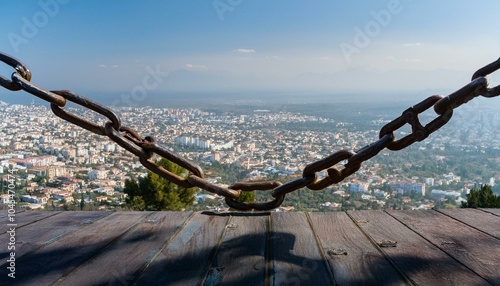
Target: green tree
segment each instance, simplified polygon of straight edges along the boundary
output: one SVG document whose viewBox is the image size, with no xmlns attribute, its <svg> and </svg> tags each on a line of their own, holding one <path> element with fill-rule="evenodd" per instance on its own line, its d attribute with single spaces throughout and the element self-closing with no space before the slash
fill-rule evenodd
<svg viewBox="0 0 500 286">
<path fill-rule="evenodd" d="M 80 210 L 83 210 L 85 206 L 85 204 L 83 192 L 81 192 L 80 208 Z"/>
<path fill-rule="evenodd" d="M 254 202 L 255 200 L 255 191 L 250 191 L 252 192 L 241 192 L 241 194 L 237 201 L 242 202 Z"/>
<path fill-rule="evenodd" d="M 481 185 L 481 189 L 472 188 L 469 193 L 466 197 L 468 202 L 462 202 L 462 208 L 500 208 L 500 196 L 494 195 L 492 189 L 490 185 Z"/>
<path fill-rule="evenodd" d="M 167 180 L 153 172 L 149 171 L 147 176 L 138 180 L 134 179 L 127 179 L 125 182 L 124 192 L 128 195 L 127 202 L 133 209 L 140 210 L 181 210 L 193 204 L 195 199 L 194 195 L 197 188 L 187 188 L 179 186 Z M 156 164 L 173 173 L 183 177 L 187 175 L 187 170 L 163 158 Z"/>
</svg>

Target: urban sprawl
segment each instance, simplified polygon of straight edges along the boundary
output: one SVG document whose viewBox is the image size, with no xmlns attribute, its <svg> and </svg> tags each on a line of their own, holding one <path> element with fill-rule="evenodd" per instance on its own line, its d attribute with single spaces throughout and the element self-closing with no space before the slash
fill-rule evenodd
<svg viewBox="0 0 500 286">
<path fill-rule="evenodd" d="M 143 136 L 152 135 L 156 141 L 182 156 L 198 164 L 204 169 L 216 164 L 233 166 L 239 173 L 243 172 L 245 181 L 279 180 L 283 182 L 299 177 L 306 165 L 342 149 L 355 151 L 377 140 L 380 128 L 388 122 L 388 118 L 370 118 L 363 129 L 351 122 L 293 112 L 252 109 L 245 113 L 216 112 L 199 109 L 184 109 L 141 107 L 114 108 L 123 121 L 122 125 L 132 128 Z M 17 206 L 32 209 L 63 209 L 65 205 L 80 205 L 80 200 L 99 209 L 112 209 L 124 207 L 126 195 L 123 191 L 125 179 L 146 176 L 147 172 L 136 157 L 120 147 L 106 137 L 96 135 L 56 117 L 46 106 L 8 104 L 0 102 L 0 174 L 3 184 L 1 203 L 7 204 L 10 200 L 6 185 L 15 182 Z M 456 124 L 441 130 L 405 151 L 395 152 L 385 149 L 377 156 L 363 163 L 360 170 L 339 184 L 333 185 L 319 192 L 328 195 L 324 201 L 315 201 L 306 207 L 311 210 L 369 209 L 382 208 L 427 209 L 438 205 L 448 207 L 459 206 L 470 188 L 483 184 L 494 185 L 500 178 L 499 169 L 493 170 L 483 177 L 474 174 L 466 178 L 452 171 L 430 174 L 419 170 L 423 165 L 444 163 L 453 156 L 445 154 L 450 148 L 463 154 L 475 154 L 487 156 L 488 163 L 500 164 L 498 125 L 498 113 L 482 114 L 468 110 L 470 120 L 464 117 Z M 199 190 L 196 203 L 204 208 L 224 208 L 222 197 Z M 74 108 L 70 111 L 103 126 L 108 119 L 91 111 Z M 217 184 L 228 185 L 235 182 L 225 181 L 221 174 L 207 172 L 206 177 Z M 296 203 L 286 201 L 279 210 L 299 209 Z M 422 163 L 411 156 L 420 152 L 429 154 Z M 394 165 L 388 165 L 395 155 L 404 158 Z M 396 136 L 405 136 L 404 132 L 399 132 Z M 307 189 L 303 192 L 317 193 Z"/>
</svg>

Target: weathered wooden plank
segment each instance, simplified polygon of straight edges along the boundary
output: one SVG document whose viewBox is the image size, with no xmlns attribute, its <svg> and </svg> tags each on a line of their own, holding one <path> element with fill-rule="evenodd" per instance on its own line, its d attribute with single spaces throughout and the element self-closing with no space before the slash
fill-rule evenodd
<svg viewBox="0 0 500 286">
<path fill-rule="evenodd" d="M 365 278 L 347 278 L 358 270 L 376 275 L 380 267 L 385 275 L 391 268 L 374 264 L 383 262 L 380 253 L 387 255 L 389 260 L 417 285 L 483 285 L 489 283 L 499 286 L 500 276 L 497 272 L 500 256 L 498 252 L 500 239 L 494 237 L 499 227 L 494 223 L 498 209 L 485 209 L 483 215 L 474 213 L 484 210 L 450 210 L 440 210 L 447 215 L 432 211 L 411 212 L 387 211 L 405 223 L 403 224 L 388 214 L 380 211 L 348 212 L 373 241 L 390 240 L 399 241 L 396 247 L 382 248 L 382 252 L 367 250 L 370 245 L 343 213 L 314 213 L 307 215 L 300 213 L 272 213 L 271 226 L 266 236 L 267 223 L 265 217 L 230 216 L 213 218 L 197 213 L 176 231 L 164 226 L 170 225 L 168 213 L 156 213 L 145 219 L 146 213 L 115 213 L 89 224 L 78 213 L 66 212 L 43 218 L 52 212 L 26 212 L 25 225 L 16 229 L 16 239 L 20 248 L 16 253 L 16 280 L 7 278 L 8 271 L 4 262 L 0 269 L 0 285 L 47 285 L 62 277 L 59 284 L 88 285 L 125 284 L 133 280 L 137 272 L 142 273 L 137 284 L 196 285 L 203 282 L 207 285 L 262 284 L 262 274 L 269 284 L 297 284 L 314 285 L 331 284 L 334 277 L 339 284 L 398 284 L 395 279 L 380 283 Z M 329 256 L 339 248 L 344 248 L 349 254 Z M 95 275 L 108 276 L 106 280 L 87 280 Z M 86 212 L 91 217 L 106 214 L 102 212 Z M 350 255 L 364 250 L 362 259 Z M 142 272 L 138 271 L 152 259 L 152 264 Z M 359 265 L 350 265 L 347 259 L 358 260 Z M 157 218 L 158 225 L 147 220 Z M 473 265 L 489 273 L 480 273 Z M 124 268 L 131 270 L 119 272 L 113 270 Z M 162 252 L 156 252 L 161 245 L 165 245 Z M 28 246 L 35 246 L 30 250 L 20 249 Z M 7 235 L 0 233 L 0 240 Z"/>
<path fill-rule="evenodd" d="M 272 285 L 334 285 L 333 278 L 327 267 L 327 263 L 320 253 L 316 239 L 305 214 L 296 212 L 282 213 L 271 213 L 270 261 L 271 261 L 270 281 Z"/>
<path fill-rule="evenodd" d="M 9 215 L 9 208 L 7 204 L 2 204 L 4 205 L 0 205 L 0 221 L 6 220 L 6 219 Z M 14 209 L 16 215 L 26 211 L 25 209 L 17 208 L 19 209 Z M 13 212 L 13 210 L 10 211 Z"/>
<path fill-rule="evenodd" d="M 65 236 L 53 243 L 43 247 L 34 252 L 27 255 L 16 261 L 16 279 L 12 281 L 16 285 L 50 285 L 79 265 L 96 255 L 106 247 L 147 216 L 151 214 L 150 212 L 116 212 Z M 8 269 L 3 267 L 0 270 L 0 277 L 6 277 Z M 107 266 L 103 266 L 103 270 Z"/>
<path fill-rule="evenodd" d="M 384 241 L 392 241 L 397 242 L 396 247 L 383 247 L 382 249 L 394 264 L 414 283 L 418 285 L 484 285 L 486 281 L 468 269 L 451 257 L 410 229 L 383 211 L 355 211 L 348 213 L 358 224 L 365 233 L 370 236 L 375 243 L 380 243 Z M 432 220 L 426 223 L 433 224 Z"/>
<path fill-rule="evenodd" d="M 52 216 L 46 218 L 17 229 L 15 233 L 16 237 L 15 254 L 17 259 L 21 258 L 24 255 L 35 250 L 40 247 L 54 242 L 67 234 L 110 214 L 110 212 L 65 212 Z M 6 259 L 11 253 L 6 249 L 0 253 L 0 264 L 7 264 Z M 0 235 L 0 241 L 8 240 L 7 233 Z"/>
<path fill-rule="evenodd" d="M 468 226 L 440 213 L 433 211 L 390 211 L 389 213 L 409 227 L 467 267 L 494 285 L 500 285 L 500 273 L 498 267 L 500 264 L 500 240 Z"/>
<path fill-rule="evenodd" d="M 384 256 L 360 230 L 352 220 L 343 212 L 335 212 L 331 213 L 310 213 L 309 215 L 312 223 L 312 227 L 318 238 L 324 254 L 332 270 L 335 281 L 338 285 L 406 285 L 407 282 Z"/>
<path fill-rule="evenodd" d="M 204 285 L 263 285 L 265 281 L 266 267 L 266 247 L 268 232 L 269 213 L 256 216 L 247 216 L 241 215 L 233 216 L 226 227 L 219 249 L 211 264 L 207 275 L 204 281 Z"/>
<path fill-rule="evenodd" d="M 152 263 L 145 270 L 134 285 L 199 285 L 206 274 L 209 260 L 214 254 L 226 225 L 229 218 L 227 217 L 206 215 L 199 213 L 195 213 L 185 225 L 156 257 Z"/>
<path fill-rule="evenodd" d="M 98 255 L 75 270 L 70 273 L 67 277 L 60 279 L 58 285 L 77 285 L 83 281 L 88 285 L 127 285 L 132 282 L 142 269 L 160 250 L 191 214 L 190 212 L 157 212 L 152 215 Z"/>
<path fill-rule="evenodd" d="M 500 239 L 500 217 L 490 213 L 475 209 L 441 209 L 435 210 L 442 213 L 471 226 Z"/>
<path fill-rule="evenodd" d="M 0 234 L 3 234 L 12 227 L 8 224 L 17 224 L 15 229 L 19 229 L 22 227 L 46 218 L 59 214 L 61 212 L 43 211 L 25 211 L 20 213 L 16 213 L 14 217 L 15 221 L 8 221 L 8 217 L 5 217 L 0 225 Z"/>
<path fill-rule="evenodd" d="M 498 208 L 492 209 L 494 208 L 481 208 L 482 211 L 488 212 L 494 214 L 498 216 L 500 216 L 500 209 Z"/>
</svg>

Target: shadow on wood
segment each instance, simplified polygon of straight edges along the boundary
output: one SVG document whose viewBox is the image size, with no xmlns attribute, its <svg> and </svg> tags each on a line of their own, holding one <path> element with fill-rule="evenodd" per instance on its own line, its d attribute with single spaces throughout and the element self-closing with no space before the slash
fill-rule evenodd
<svg viewBox="0 0 500 286">
<path fill-rule="evenodd" d="M 16 279 L 4 279 L 9 272 L 4 259 L 1 267 L 2 285 L 245 285 L 401 285 L 500 285 L 500 276 L 497 272 L 500 258 L 496 253 L 500 247 L 500 239 L 477 229 L 487 230 L 498 217 L 475 221 L 476 228 L 435 211 L 415 212 L 383 212 L 367 211 L 344 213 L 270 213 L 263 215 L 235 215 L 217 216 L 186 212 L 83 212 L 77 213 L 65 212 L 42 216 L 34 214 L 37 219 L 18 228 L 16 235 Z M 376 244 L 380 238 L 392 238 L 398 242 L 396 247 L 381 248 Z M 445 229 L 446 224 L 460 231 L 462 235 L 454 235 Z M 5 247 L 1 254 L 4 258 L 9 255 Z M 426 224 L 434 224 L 441 227 L 429 228 Z M 0 238 L 5 241 L 7 234 L 1 234 Z M 460 255 L 464 250 L 468 254 Z"/>
</svg>

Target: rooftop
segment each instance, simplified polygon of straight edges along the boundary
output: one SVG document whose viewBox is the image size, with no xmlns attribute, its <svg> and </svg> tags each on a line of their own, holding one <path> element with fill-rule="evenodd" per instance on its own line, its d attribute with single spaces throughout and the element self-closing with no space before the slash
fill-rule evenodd
<svg viewBox="0 0 500 286">
<path fill-rule="evenodd" d="M 12 233 L 11 226 L 6 223 L 0 225 L 0 238 L 4 245 L 0 254 L 0 275 L 7 285 L 205 285 L 332 285 L 397 285 L 500 285 L 500 209 L 440 209 L 419 211 L 365 211 L 314 213 L 291 212 L 232 213 L 198 212 L 39 212 L 26 211 L 15 214 L 15 279 L 9 278 L 8 260 L 10 256 L 7 246 Z M 1 211 L 0 220 L 7 222 L 8 211 Z"/>
</svg>

